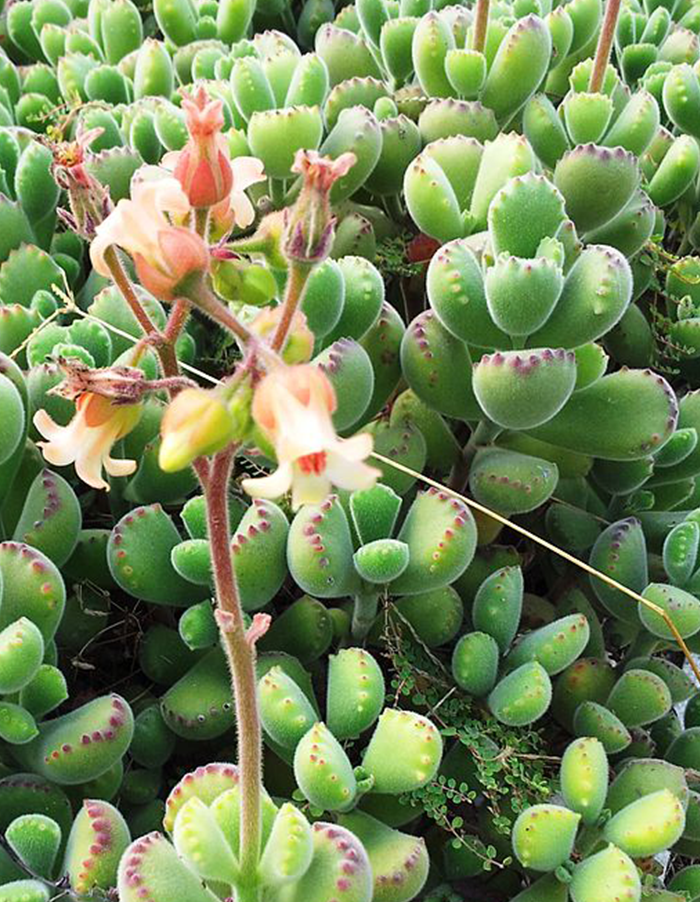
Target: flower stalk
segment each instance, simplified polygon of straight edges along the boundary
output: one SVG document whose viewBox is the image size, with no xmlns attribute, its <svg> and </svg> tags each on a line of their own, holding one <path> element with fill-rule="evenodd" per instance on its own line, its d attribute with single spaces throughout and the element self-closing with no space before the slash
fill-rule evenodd
<svg viewBox="0 0 700 902">
<path fill-rule="evenodd" d="M 281 317 L 271 343 L 271 348 L 279 354 L 283 349 L 296 312 L 301 302 L 311 269 L 307 266 L 293 261 L 290 265 Z"/>
<path fill-rule="evenodd" d="M 621 5 L 621 0 L 607 0 L 605 15 L 598 42 L 588 90 L 592 93 L 596 93 L 602 90 L 609 61 Z"/>
<path fill-rule="evenodd" d="M 232 561 L 228 506 L 228 487 L 231 476 L 235 447 L 231 446 L 214 457 L 209 483 L 205 490 L 208 529 L 217 600 L 217 618 L 231 675 L 238 733 L 238 761 L 241 797 L 240 848 L 240 878 L 238 899 L 247 902 L 258 902 L 260 895 L 259 880 L 257 872 L 261 849 L 262 739 L 257 697 L 256 660 L 255 643 L 247 639 Z"/>
<path fill-rule="evenodd" d="M 484 52 L 488 28 L 490 8 L 490 0 L 477 0 L 475 19 L 473 28 L 472 49 L 480 52 Z"/>
</svg>

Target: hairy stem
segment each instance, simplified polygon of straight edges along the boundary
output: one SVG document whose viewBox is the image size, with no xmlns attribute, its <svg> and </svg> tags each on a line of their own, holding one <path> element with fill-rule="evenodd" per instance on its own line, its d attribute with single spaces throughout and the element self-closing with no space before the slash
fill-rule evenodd
<svg viewBox="0 0 700 902">
<path fill-rule="evenodd" d="M 607 0 L 605 15 L 598 41 L 595 58 L 589 85 L 589 92 L 594 93 L 600 92 L 604 83 L 607 66 L 609 61 L 621 4 L 621 0 Z"/>
<path fill-rule="evenodd" d="M 236 714 L 238 741 L 238 761 L 241 797 L 240 848 L 240 868 L 241 880 L 237 901 L 259 902 L 260 896 L 257 872 L 261 848 L 262 746 L 261 730 L 258 707 L 254 644 L 246 640 L 242 609 L 240 605 L 230 546 L 231 540 L 229 524 L 228 492 L 235 450 L 232 446 L 214 457 L 209 482 L 205 489 L 208 529 L 216 591 L 217 606 L 223 617 L 219 620 L 222 638 L 231 674 Z"/>
<path fill-rule="evenodd" d="M 179 299 L 174 302 L 163 333 L 164 341 L 163 353 L 167 355 L 171 367 L 173 360 L 177 366 L 175 346 L 183 329 L 190 312 L 190 303 L 185 299 Z M 209 208 L 196 208 L 194 216 L 194 224 L 196 232 L 206 240 L 209 223 Z"/>
<path fill-rule="evenodd" d="M 234 315 L 230 312 L 227 306 L 216 297 L 207 284 L 204 275 L 200 273 L 194 273 L 185 283 L 181 283 L 188 300 L 208 316 L 241 341 L 246 346 L 251 349 L 260 344 L 258 337 L 253 333 Z"/>
<path fill-rule="evenodd" d="M 208 231 L 210 215 L 210 207 L 195 208 L 195 220 L 194 222 L 196 233 L 206 241 L 208 236 Z"/>
<path fill-rule="evenodd" d="M 488 27 L 490 6 L 490 0 L 477 0 L 476 7 L 476 12 L 473 30 L 472 45 L 472 49 L 480 52 L 484 51 L 486 40 Z"/>
<path fill-rule="evenodd" d="M 113 245 L 106 250 L 104 257 L 112 278 L 147 337 L 154 339 L 153 344 L 158 355 L 163 373 L 166 378 L 171 378 L 177 376 L 179 371 L 174 345 L 177 338 L 177 333 L 174 340 L 168 337 L 169 320 L 165 332 L 162 334 L 141 303 Z M 171 315 L 171 321 L 178 304 L 187 302 L 176 302 Z"/>
<path fill-rule="evenodd" d="M 183 329 L 190 311 L 190 305 L 188 301 L 183 299 L 178 299 L 173 305 L 163 333 L 166 343 L 174 347 Z"/>
<path fill-rule="evenodd" d="M 113 280 L 146 335 L 158 335 L 159 331 L 156 325 L 151 319 L 141 303 L 113 245 L 105 250 L 104 258 Z"/>
<path fill-rule="evenodd" d="M 113 245 L 105 251 L 104 258 L 114 282 L 129 306 L 147 337 L 154 340 L 153 344 L 158 355 L 164 378 L 170 380 L 179 377 L 180 371 L 174 344 L 180 331 L 177 326 L 179 319 L 174 316 L 179 304 L 184 305 L 184 318 L 190 305 L 185 301 L 178 301 L 174 306 L 165 333 L 161 333 L 142 305 Z M 192 464 L 203 488 L 208 480 L 209 462 L 204 458 L 200 458 Z M 182 387 L 174 384 L 168 387 L 168 392 L 171 399 Z M 169 333 L 169 328 L 174 318 L 175 324 Z M 180 327 L 185 322 L 183 317 Z"/>
<path fill-rule="evenodd" d="M 271 347 L 276 352 L 281 352 L 284 348 L 294 315 L 300 304 L 311 268 L 306 265 L 300 265 L 292 260 L 290 266 L 283 304 L 282 314 L 272 341 Z"/>
</svg>

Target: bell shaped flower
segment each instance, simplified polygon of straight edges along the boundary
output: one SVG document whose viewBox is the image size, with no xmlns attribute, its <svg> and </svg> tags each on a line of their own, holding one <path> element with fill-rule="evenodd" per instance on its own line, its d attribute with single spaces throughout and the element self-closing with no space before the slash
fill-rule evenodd
<svg viewBox="0 0 700 902">
<path fill-rule="evenodd" d="M 233 187 L 233 174 L 226 139 L 221 133 L 224 123 L 222 100 L 210 99 L 201 85 L 194 95 L 184 94 L 182 102 L 189 139 L 184 147 L 176 155 L 174 176 L 180 183 L 192 206 L 196 208 L 212 207 L 229 197 Z"/>
<path fill-rule="evenodd" d="M 76 400 L 76 413 L 67 426 L 57 425 L 45 410 L 41 409 L 36 412 L 33 419 L 36 429 L 48 441 L 38 442 L 45 459 L 54 466 L 66 466 L 74 462 L 77 475 L 87 484 L 97 489 L 109 490 L 109 486 L 102 476 L 103 467 L 111 476 L 127 476 L 136 470 L 136 461 L 111 458 L 110 453 L 114 444 L 129 433 L 139 422 L 143 405 L 117 403 L 99 394 L 85 392 Z"/>
<path fill-rule="evenodd" d="M 274 499 L 292 490 L 292 506 L 296 511 L 302 504 L 322 502 L 334 486 L 351 491 L 371 487 L 381 473 L 364 462 L 372 450 L 372 437 L 368 434 L 360 434 L 346 440 L 339 439 L 335 431 L 331 417 L 336 405 L 335 393 L 329 380 L 321 370 L 311 365 L 276 368 L 259 383 L 253 399 L 252 412 L 255 421 L 272 443 L 277 457 L 278 469 L 267 477 L 245 479 L 242 483 L 244 490 L 254 497 Z"/>
<path fill-rule="evenodd" d="M 110 271 L 105 260 L 105 253 L 110 246 L 117 245 L 133 257 L 138 277 L 142 285 L 155 296 L 164 301 L 171 301 L 178 295 L 177 288 L 184 278 L 194 272 L 207 270 L 209 265 L 208 249 L 203 239 L 192 230 L 172 224 L 171 218 L 184 216 L 190 212 L 190 204 L 179 182 L 172 177 L 158 178 L 141 178 L 138 171 L 132 180 L 130 198 L 121 199 L 113 211 L 96 229 L 96 236 L 90 247 L 91 262 L 100 275 L 109 276 Z"/>
</svg>

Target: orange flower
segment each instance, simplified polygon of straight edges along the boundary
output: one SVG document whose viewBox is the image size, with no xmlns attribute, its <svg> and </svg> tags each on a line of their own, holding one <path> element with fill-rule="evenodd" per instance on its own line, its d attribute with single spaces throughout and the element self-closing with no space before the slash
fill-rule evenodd
<svg viewBox="0 0 700 902">
<path fill-rule="evenodd" d="M 221 133 L 224 122 L 222 100 L 209 100 L 205 88 L 200 86 L 194 96 L 183 94 L 182 107 L 185 112 L 187 128 L 190 136 L 186 145 L 177 155 L 174 176 L 180 183 L 188 197 L 190 204 L 197 209 L 214 206 L 228 197 L 233 187 L 233 175 L 226 140 Z"/>
<path fill-rule="evenodd" d="M 94 488 L 109 490 L 109 486 L 102 476 L 103 467 L 111 476 L 127 476 L 136 470 L 136 461 L 115 459 L 110 456 L 112 446 L 131 431 L 139 421 L 142 409 L 140 404 L 117 404 L 100 395 L 87 392 L 80 396 L 76 402 L 76 414 L 66 427 L 56 424 L 45 410 L 38 410 L 33 417 L 34 426 L 47 441 L 37 443 L 47 461 L 56 466 L 64 466 L 74 463 L 77 475 L 86 483 Z"/>
<path fill-rule="evenodd" d="M 346 440 L 340 439 L 336 434 L 331 417 L 336 405 L 335 393 L 330 382 L 321 370 L 310 365 L 277 368 L 264 378 L 255 392 L 252 408 L 253 418 L 273 444 L 278 462 L 278 469 L 270 476 L 242 481 L 243 489 L 254 497 L 275 499 L 292 489 L 292 507 L 296 509 L 306 503 L 320 503 L 329 493 L 333 485 L 351 491 L 371 487 L 381 473 L 363 462 L 372 451 L 372 437 L 368 434 L 360 434 Z"/>
<path fill-rule="evenodd" d="M 207 270 L 209 263 L 209 253 L 205 243 L 201 237 L 189 229 L 172 225 L 167 215 L 182 216 L 190 212 L 190 204 L 178 181 L 172 177 L 144 179 L 137 172 L 131 182 L 131 198 L 120 200 L 114 210 L 96 229 L 96 236 L 90 247 L 91 260 L 96 271 L 105 276 L 111 275 L 103 256 L 109 246 L 118 245 L 132 256 L 140 283 L 156 297 L 171 302 L 177 295 L 177 287 L 184 278 L 193 272 Z"/>
</svg>

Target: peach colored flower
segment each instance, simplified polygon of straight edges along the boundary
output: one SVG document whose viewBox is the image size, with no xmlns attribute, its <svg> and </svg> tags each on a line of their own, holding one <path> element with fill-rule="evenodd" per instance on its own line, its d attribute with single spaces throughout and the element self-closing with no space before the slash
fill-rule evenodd
<svg viewBox="0 0 700 902">
<path fill-rule="evenodd" d="M 90 247 L 91 261 L 96 271 L 105 276 L 111 275 L 104 256 L 108 247 L 116 244 L 132 256 L 139 279 L 144 287 L 158 298 L 168 301 L 173 300 L 177 293 L 176 288 L 185 277 L 194 271 L 205 271 L 209 264 L 208 248 L 202 238 L 189 229 L 173 225 L 168 217 L 183 216 L 190 212 L 190 204 L 178 181 L 171 177 L 153 179 L 141 177 L 138 170 L 132 179 L 130 198 L 120 200 L 114 210 L 96 229 L 96 236 Z"/>
<path fill-rule="evenodd" d="M 333 485 L 351 491 L 371 487 L 381 473 L 363 462 L 372 451 L 372 437 L 368 434 L 360 434 L 346 440 L 340 439 L 336 434 L 331 417 L 336 405 L 335 393 L 330 382 L 321 370 L 311 365 L 276 368 L 262 380 L 255 392 L 252 408 L 253 418 L 273 444 L 278 462 L 278 469 L 268 477 L 245 479 L 242 483 L 244 490 L 254 497 L 275 499 L 292 489 L 292 505 L 295 510 L 305 503 L 320 503 L 329 493 Z"/>
<path fill-rule="evenodd" d="M 226 139 L 221 133 L 224 122 L 222 100 L 210 100 L 204 87 L 200 86 L 194 95 L 183 94 L 182 105 L 190 138 L 178 154 L 173 174 L 182 186 L 192 206 L 198 208 L 212 207 L 229 197 L 233 187 L 233 174 Z"/>
<path fill-rule="evenodd" d="M 131 431 L 139 421 L 142 409 L 141 404 L 117 404 L 100 395 L 86 392 L 76 400 L 76 414 L 67 426 L 57 425 L 45 410 L 41 409 L 36 412 L 33 419 L 35 427 L 47 441 L 37 443 L 47 461 L 56 466 L 64 466 L 74 463 L 77 475 L 86 483 L 95 488 L 109 490 L 109 486 L 102 476 L 103 467 L 111 476 L 125 476 L 134 472 L 137 466 L 136 461 L 115 459 L 110 456 L 112 446 Z"/>
</svg>

